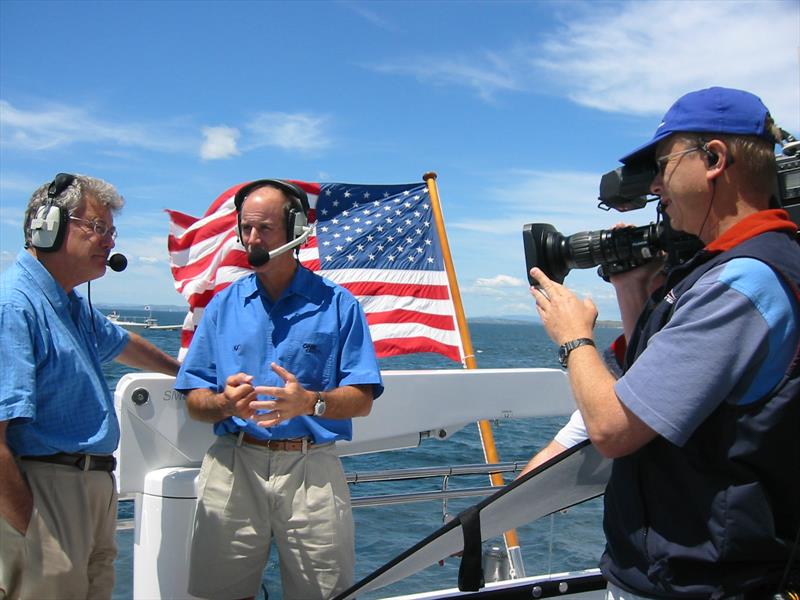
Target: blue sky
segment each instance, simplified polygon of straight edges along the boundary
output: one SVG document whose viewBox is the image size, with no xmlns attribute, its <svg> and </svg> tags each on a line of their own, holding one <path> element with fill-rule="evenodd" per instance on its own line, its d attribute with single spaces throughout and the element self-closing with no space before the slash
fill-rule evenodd
<svg viewBox="0 0 800 600">
<path fill-rule="evenodd" d="M 129 256 L 129 269 L 94 282 L 91 293 L 95 303 L 184 304 L 172 285 L 166 247 L 168 207 L 199 216 L 223 190 L 239 182 L 265 177 L 362 183 L 418 182 L 426 171 L 436 171 L 453 256 L 468 317 L 535 314 L 526 283 L 520 229 L 527 222 L 549 222 L 565 234 L 608 227 L 621 220 L 640 225 L 655 219 L 655 207 L 627 213 L 606 213 L 595 208 L 599 177 L 618 165 L 618 158 L 650 137 L 667 107 L 684 92 L 714 85 L 746 88 L 762 97 L 778 123 L 796 135 L 800 132 L 800 2 L 785 2 L 547 2 L 22 2 L 4 0 L 0 2 L 0 268 L 7 268 L 20 248 L 23 210 L 33 189 L 62 171 L 90 174 L 115 184 L 127 201 L 116 222 L 120 232 L 116 249 Z M 565 283 L 598 303 L 601 319 L 618 318 L 612 290 L 590 270 L 572 270 Z"/>
</svg>

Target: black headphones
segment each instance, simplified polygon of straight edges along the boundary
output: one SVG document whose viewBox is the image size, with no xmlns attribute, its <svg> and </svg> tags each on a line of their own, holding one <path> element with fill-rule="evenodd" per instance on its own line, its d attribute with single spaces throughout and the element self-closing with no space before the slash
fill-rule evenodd
<svg viewBox="0 0 800 600">
<path fill-rule="evenodd" d="M 291 242 L 302 235 L 308 222 L 309 201 L 306 192 L 296 185 L 283 180 L 269 179 L 261 179 L 242 186 L 235 195 L 234 202 L 237 213 L 237 231 L 240 241 L 244 240 L 241 227 L 241 209 L 244 201 L 251 192 L 260 187 L 269 186 L 281 190 L 289 199 L 291 204 L 286 214 L 286 235 L 287 243 Z"/>
<path fill-rule="evenodd" d="M 68 218 L 68 211 L 56 203 L 57 198 L 77 179 L 75 175 L 64 173 L 58 173 L 49 186 L 47 194 L 47 200 L 38 210 L 30 223 L 30 230 L 31 238 L 30 245 L 44 252 L 54 252 L 60 248 L 66 231 Z"/>
</svg>

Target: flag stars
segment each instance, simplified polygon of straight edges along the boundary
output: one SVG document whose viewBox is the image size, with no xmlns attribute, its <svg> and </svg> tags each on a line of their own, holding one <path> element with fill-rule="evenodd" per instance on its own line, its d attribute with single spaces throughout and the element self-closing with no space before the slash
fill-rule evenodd
<svg viewBox="0 0 800 600">
<path fill-rule="evenodd" d="M 339 245 L 335 247 L 336 251 L 341 252 L 344 248 L 343 246 Z"/>
<path fill-rule="evenodd" d="M 334 207 L 338 207 L 339 203 L 338 199 L 332 201 L 332 206 Z"/>
<path fill-rule="evenodd" d="M 350 198 L 351 194 L 349 190 L 347 191 L 345 191 L 344 196 L 343 194 L 344 198 Z"/>
<path fill-rule="evenodd" d="M 363 195 L 363 198 L 368 200 L 370 196 L 370 194 L 369 192 L 365 192 Z"/>
</svg>

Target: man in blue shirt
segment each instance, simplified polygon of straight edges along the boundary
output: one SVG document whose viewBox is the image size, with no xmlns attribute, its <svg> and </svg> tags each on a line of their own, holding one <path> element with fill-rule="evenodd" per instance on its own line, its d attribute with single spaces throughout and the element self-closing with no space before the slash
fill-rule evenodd
<svg viewBox="0 0 800 600">
<path fill-rule="evenodd" d="M 124 202 L 113 187 L 99 179 L 78 175 L 59 174 L 53 182 L 40 187 L 29 200 L 24 223 L 26 246 L 0 281 L 0 363 L 3 373 L 0 384 L 0 596 L 6 598 L 110 598 L 113 590 L 117 499 L 113 453 L 119 441 L 119 429 L 112 398 L 101 371 L 101 364 L 114 359 L 130 366 L 175 375 L 179 363 L 142 338 L 111 323 L 76 292 L 75 286 L 103 276 L 116 233 L 112 217 Z"/>
<path fill-rule="evenodd" d="M 349 491 L 333 442 L 352 439 L 352 417 L 366 416 L 383 389 L 377 361 L 364 314 L 355 298 L 347 291 L 300 266 L 290 250 L 301 242 L 309 204 L 304 190 L 281 180 L 259 180 L 241 188 L 234 199 L 238 214 L 238 232 L 254 271 L 216 295 L 206 308 L 176 382 L 176 388 L 186 392 L 188 410 L 194 418 L 213 423 L 218 438 L 206 454 L 198 481 L 198 502 L 191 553 L 189 593 L 206 598 L 237 599 L 256 595 L 274 536 L 279 554 L 284 598 L 308 600 L 327 598 L 351 586 L 354 573 L 354 538 Z"/>
<path fill-rule="evenodd" d="M 621 160 L 628 165 L 651 164 L 657 169 L 650 187 L 676 229 L 696 235 L 706 244 L 689 262 L 670 271 L 662 300 L 648 304 L 632 331 L 622 377 L 616 380 L 607 370 L 591 339 L 597 308 L 533 268 L 531 274 L 542 287 L 530 289 L 547 332 L 562 349 L 574 394 L 590 438 L 601 453 L 615 460 L 605 496 L 604 527 L 607 543 L 600 567 L 609 584 L 609 598 L 766 598 L 797 585 L 800 527 L 800 479 L 797 468 L 800 452 L 800 255 L 796 225 L 774 202 L 776 171 L 774 147 L 781 137 L 761 99 L 745 91 L 716 87 L 685 94 L 670 108 L 650 141 Z M 648 296 L 643 285 L 638 293 L 643 309 Z"/>
</svg>

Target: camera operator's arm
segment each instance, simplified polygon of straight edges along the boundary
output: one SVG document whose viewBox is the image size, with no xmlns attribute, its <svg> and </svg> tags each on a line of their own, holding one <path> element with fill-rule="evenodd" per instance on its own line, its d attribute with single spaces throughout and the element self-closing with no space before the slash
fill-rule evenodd
<svg viewBox="0 0 800 600">
<path fill-rule="evenodd" d="M 629 341 L 639 317 L 652 293 L 663 283 L 664 279 L 662 272 L 666 257 L 660 257 L 629 271 L 609 276 L 615 291 L 623 325 L 623 333 L 626 341 Z"/>
<path fill-rule="evenodd" d="M 654 438 L 657 434 L 623 405 L 615 393 L 614 386 L 616 380 L 606 367 L 602 357 L 594 346 L 584 345 L 573 350 L 568 357 L 569 376 L 572 389 L 591 440 L 603 455 L 612 458 L 624 456 L 636 450 Z M 559 345 L 578 338 L 591 338 L 598 311 L 590 299 L 580 300 L 565 287 L 552 281 L 537 267 L 530 272 L 542 289 L 530 288 L 544 327 L 551 339 Z"/>
</svg>

